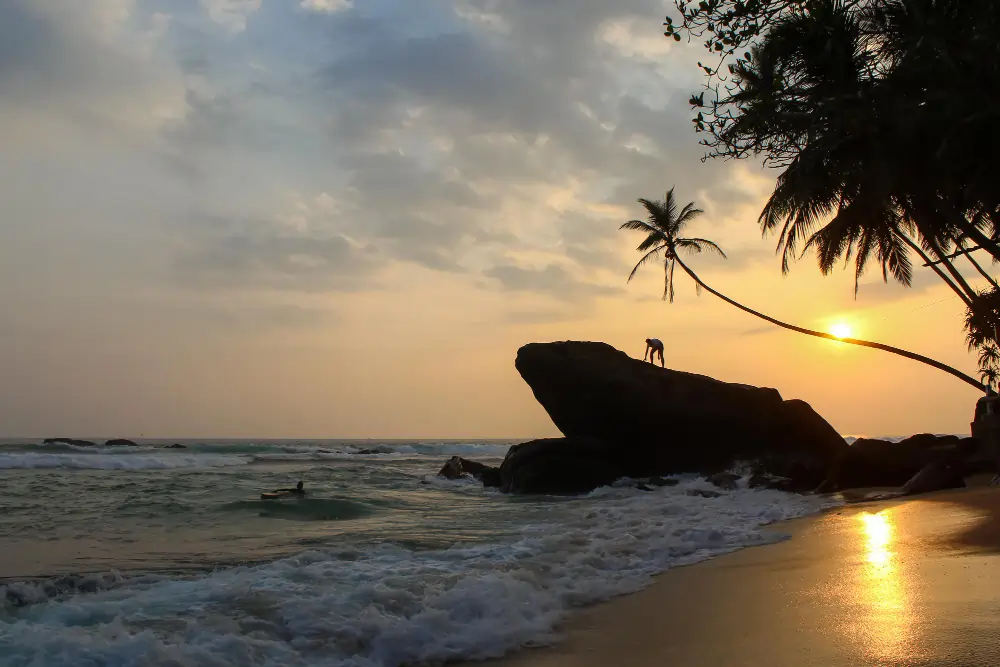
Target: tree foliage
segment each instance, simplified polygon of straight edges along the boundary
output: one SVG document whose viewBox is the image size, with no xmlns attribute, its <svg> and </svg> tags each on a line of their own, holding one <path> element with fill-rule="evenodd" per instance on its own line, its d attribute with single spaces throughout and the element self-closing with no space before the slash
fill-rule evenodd
<svg viewBox="0 0 1000 667">
<path fill-rule="evenodd" d="M 821 270 L 827 274 L 841 261 L 855 261 L 855 286 L 870 264 L 878 265 L 884 278 L 911 284 L 913 252 L 970 307 L 968 323 L 1000 317 L 983 293 L 973 288 L 955 265 L 955 258 L 970 262 L 997 290 L 995 281 L 966 250 L 977 246 L 999 261 L 1000 193 L 990 161 L 1000 147 L 1000 5 L 993 0 L 700 0 L 674 0 L 680 20 L 666 19 L 666 36 L 702 39 L 714 61 L 702 66 L 706 77 L 704 90 L 692 97 L 695 130 L 702 134 L 707 158 L 739 159 L 754 157 L 782 171 L 759 221 L 764 232 L 777 234 L 783 272 L 801 252 L 814 250 Z M 996 374 L 996 326 L 981 327 L 975 337 L 986 377 Z"/>
</svg>

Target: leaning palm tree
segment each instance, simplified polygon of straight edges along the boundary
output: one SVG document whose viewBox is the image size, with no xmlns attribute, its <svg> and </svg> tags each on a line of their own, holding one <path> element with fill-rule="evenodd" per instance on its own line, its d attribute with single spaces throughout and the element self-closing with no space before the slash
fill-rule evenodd
<svg viewBox="0 0 1000 667">
<path fill-rule="evenodd" d="M 662 261 L 664 272 L 664 286 L 663 299 L 672 302 L 674 295 L 674 270 L 678 265 L 695 283 L 697 288 L 702 288 L 729 304 L 745 312 L 782 328 L 812 336 L 885 351 L 923 363 L 948 373 L 983 391 L 985 386 L 965 373 L 931 358 L 881 343 L 851 338 L 841 338 L 829 333 L 809 329 L 784 322 L 754 310 L 726 296 L 707 285 L 680 257 L 681 250 L 699 254 L 706 249 L 727 257 L 720 247 L 712 241 L 702 238 L 681 236 L 686 226 L 704 212 L 690 202 L 679 210 L 672 187 L 662 201 L 643 199 L 638 200 L 648 212 L 647 220 L 631 220 L 621 225 L 620 229 L 643 232 L 646 236 L 636 249 L 644 254 L 628 276 L 629 283 L 643 265 Z"/>
</svg>

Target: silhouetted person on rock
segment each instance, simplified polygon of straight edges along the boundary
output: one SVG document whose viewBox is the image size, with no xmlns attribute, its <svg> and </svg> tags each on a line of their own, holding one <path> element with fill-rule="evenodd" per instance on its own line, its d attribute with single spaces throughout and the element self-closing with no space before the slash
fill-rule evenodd
<svg viewBox="0 0 1000 667">
<path fill-rule="evenodd" d="M 664 367 L 664 348 L 663 344 L 659 339 L 653 338 L 645 338 L 646 346 L 643 361 L 645 361 L 648 353 L 650 363 L 654 363 L 654 354 L 658 355 L 662 367 Z"/>
</svg>

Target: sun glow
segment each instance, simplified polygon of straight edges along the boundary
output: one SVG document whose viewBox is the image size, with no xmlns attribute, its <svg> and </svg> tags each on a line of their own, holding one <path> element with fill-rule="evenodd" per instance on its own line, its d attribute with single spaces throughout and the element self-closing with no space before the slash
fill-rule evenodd
<svg viewBox="0 0 1000 667">
<path fill-rule="evenodd" d="M 852 329 L 850 325 L 846 323 L 841 322 L 835 324 L 830 327 L 830 333 L 838 338 L 850 338 L 852 335 Z"/>
</svg>

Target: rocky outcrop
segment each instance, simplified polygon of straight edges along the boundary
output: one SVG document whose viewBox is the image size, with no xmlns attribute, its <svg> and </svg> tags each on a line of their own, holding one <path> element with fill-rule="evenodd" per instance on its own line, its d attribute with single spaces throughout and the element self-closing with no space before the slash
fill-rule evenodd
<svg viewBox="0 0 1000 667">
<path fill-rule="evenodd" d="M 516 463 L 515 470 L 531 471 L 531 484 L 520 482 L 523 473 L 519 471 L 511 490 L 544 487 L 542 480 L 558 480 L 561 487 L 590 488 L 616 474 L 637 478 L 681 472 L 716 473 L 741 460 L 756 461 L 765 473 L 788 478 L 795 490 L 813 489 L 826 477 L 832 463 L 844 455 L 847 445 L 838 432 L 803 401 L 782 399 L 778 390 L 724 382 L 709 377 L 659 367 L 634 359 L 604 343 L 582 342 L 528 344 L 518 351 L 515 366 L 566 439 L 562 441 L 537 441 L 517 455 L 513 448 L 500 472 L 508 467 L 531 451 L 531 465 Z"/>
<path fill-rule="evenodd" d="M 122 439 L 113 439 L 106 441 L 105 446 L 109 447 L 124 446 L 137 446 L 136 442 L 126 439 Z"/>
<path fill-rule="evenodd" d="M 63 444 L 81 447 L 92 447 L 96 446 L 96 443 L 91 441 L 71 438 L 63 438 L 47 438 L 43 440 L 43 444 Z"/>
<path fill-rule="evenodd" d="M 485 487 L 501 487 L 501 469 L 457 456 L 453 456 L 437 474 L 448 479 L 457 479 L 469 475 L 482 482 Z"/>
<path fill-rule="evenodd" d="M 168 449 L 187 449 L 187 446 L 183 444 L 178 443 L 174 443 L 169 445 L 165 445 L 161 448 Z"/>
<path fill-rule="evenodd" d="M 830 475 L 817 490 L 827 492 L 854 488 L 903 486 L 931 464 L 942 464 L 959 476 L 976 471 L 974 457 L 979 445 L 973 438 L 960 438 L 952 435 L 938 436 L 930 434 L 918 434 L 897 442 L 886 440 L 862 438 L 855 441 L 832 466 Z"/>
</svg>

